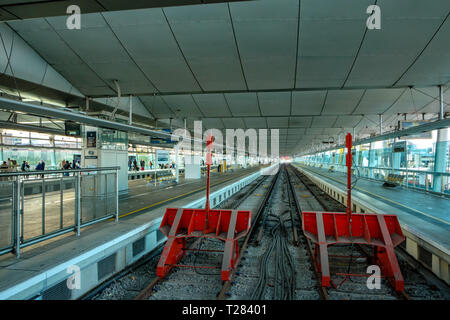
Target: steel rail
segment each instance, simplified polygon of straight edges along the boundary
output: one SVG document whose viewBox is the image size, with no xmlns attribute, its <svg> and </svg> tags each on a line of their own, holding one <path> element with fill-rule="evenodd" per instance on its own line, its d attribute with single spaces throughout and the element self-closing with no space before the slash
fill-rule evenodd
<svg viewBox="0 0 450 320">
<path fill-rule="evenodd" d="M 308 253 L 310 257 L 311 264 L 317 281 L 319 294 L 322 299 L 326 300 L 330 299 L 327 290 L 321 284 L 321 279 L 319 271 L 314 261 L 314 253 L 309 239 L 305 237 L 305 241 Z M 289 189 L 292 195 L 293 201 L 297 214 L 297 216 L 300 222 L 300 227 L 302 226 L 301 207 L 295 194 L 295 190 L 293 186 L 292 182 L 289 176 L 289 172 L 286 168 L 287 172 L 287 177 Z"/>
<path fill-rule="evenodd" d="M 158 283 L 164 279 L 160 277 L 155 277 L 133 300 L 144 300 L 151 296 L 153 289 Z M 240 198 L 232 203 L 232 210 L 238 206 L 254 192 L 265 180 L 265 178 L 261 178 L 256 184 L 252 186 L 250 190 L 245 193 L 243 197 Z M 187 249 L 187 251 L 196 251 L 194 248 L 198 245 L 202 238 L 197 238 Z M 240 259 L 238 259 L 235 265 L 239 264 Z M 241 248 L 240 252 L 246 249 Z M 233 274 L 234 276 L 234 271 Z"/>
<path fill-rule="evenodd" d="M 329 211 L 330 211 L 330 209 L 329 205 L 324 202 L 322 197 L 315 192 L 311 187 L 304 179 L 296 168 L 291 166 L 291 171 L 293 171 L 295 175 L 315 198 L 323 208 L 324 210 Z M 407 293 L 403 291 L 400 292 L 395 292 L 395 296 L 400 299 L 409 300 L 411 299 Z M 371 258 L 372 256 L 365 248 L 358 244 L 356 246 L 361 253 L 368 258 Z M 318 272 L 316 269 L 315 263 L 314 265 L 314 269 Z M 323 287 L 322 288 L 323 290 L 327 290 Z"/>
<path fill-rule="evenodd" d="M 254 232 L 258 225 L 259 220 L 267 205 L 270 197 L 274 188 L 274 186 L 279 176 L 280 171 L 279 169 L 276 176 L 272 180 L 270 185 L 259 207 L 250 229 L 245 238 L 240 250 L 241 253 L 245 251 L 252 236 Z M 231 273 L 230 280 L 224 282 L 221 290 L 217 296 L 217 300 L 224 300 L 228 291 L 231 286 L 231 284 L 234 279 L 236 275 L 236 267 Z M 236 260 L 236 265 L 239 265 L 242 255 L 239 255 L 237 262 Z"/>
</svg>

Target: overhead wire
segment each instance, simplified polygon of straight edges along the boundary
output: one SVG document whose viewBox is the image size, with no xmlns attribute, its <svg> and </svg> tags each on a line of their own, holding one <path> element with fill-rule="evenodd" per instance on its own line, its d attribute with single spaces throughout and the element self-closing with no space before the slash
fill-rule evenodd
<svg viewBox="0 0 450 320">
<path fill-rule="evenodd" d="M 5 74 L 8 67 L 9 66 L 16 90 L 20 100 L 22 100 L 21 94 L 19 89 L 18 87 L 17 80 L 15 76 L 13 68 L 11 64 L 12 50 L 13 50 L 14 42 L 14 33 L 12 38 L 10 54 L 8 56 L 8 54 L 3 36 L 1 30 L 0 33 L 0 37 L 5 54 L 6 55 L 7 63 L 4 70 L 3 74 Z"/>
</svg>

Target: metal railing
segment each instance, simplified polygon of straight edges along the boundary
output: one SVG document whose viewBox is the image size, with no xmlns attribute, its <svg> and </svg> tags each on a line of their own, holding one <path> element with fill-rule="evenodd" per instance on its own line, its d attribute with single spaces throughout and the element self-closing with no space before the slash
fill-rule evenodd
<svg viewBox="0 0 450 320">
<path fill-rule="evenodd" d="M 441 172 L 429 171 L 414 169 L 405 169 L 407 168 L 398 169 L 386 167 L 378 167 L 352 166 L 355 175 L 364 178 L 377 181 L 386 181 L 389 174 L 403 175 L 405 178 L 398 183 L 403 187 L 425 191 L 439 195 L 450 196 L 450 172 Z M 313 162 L 302 162 L 305 164 L 316 168 L 329 169 L 333 166 L 335 171 L 346 173 L 346 166 L 339 164 L 333 164 Z M 433 182 L 436 177 L 440 177 L 440 191 L 433 191 Z"/>
<path fill-rule="evenodd" d="M 13 251 L 19 259 L 22 248 L 74 231 L 79 237 L 81 228 L 112 218 L 118 221 L 118 171 L 120 167 L 97 168 L 3 173 L 0 174 L 0 255 Z"/>
</svg>

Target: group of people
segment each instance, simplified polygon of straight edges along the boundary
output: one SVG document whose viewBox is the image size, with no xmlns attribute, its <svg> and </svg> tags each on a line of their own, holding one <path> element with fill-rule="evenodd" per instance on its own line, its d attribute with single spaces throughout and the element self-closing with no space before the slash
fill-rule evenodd
<svg viewBox="0 0 450 320">
<path fill-rule="evenodd" d="M 1 165 L 0 166 L 0 170 L 1 168 L 3 172 L 13 172 L 17 171 L 18 166 L 17 165 L 17 161 L 15 160 L 11 160 L 9 157 L 7 161 L 3 161 Z M 41 159 L 37 164 L 35 168 L 35 171 L 44 171 L 45 169 L 45 162 Z M 30 164 L 26 161 L 24 160 L 20 168 L 22 172 L 30 171 Z"/>
<path fill-rule="evenodd" d="M 9 157 L 7 161 L 3 161 L 0 166 L 0 172 L 4 173 L 8 172 L 12 172 L 15 171 L 15 166 L 13 162 Z"/>
<path fill-rule="evenodd" d="M 136 159 L 131 160 L 130 158 L 128 162 L 128 167 L 129 171 L 133 171 L 131 170 L 137 171 L 141 171 L 145 170 L 145 162 L 144 160 L 140 160 L 139 163 L 139 167 Z M 150 160 L 149 162 L 149 168 L 152 169 L 153 165 L 153 164 Z"/>
<path fill-rule="evenodd" d="M 159 168 L 162 169 L 175 169 L 176 167 L 175 163 L 171 162 L 173 163 L 169 165 L 170 164 L 159 164 Z"/>
<path fill-rule="evenodd" d="M 66 160 L 62 160 L 61 165 L 61 169 L 64 170 L 78 169 L 80 168 L 80 164 L 79 161 L 75 160 L 73 160 L 72 164 L 70 161 Z M 64 173 L 65 176 L 67 176 L 70 174 L 68 173 Z"/>
<path fill-rule="evenodd" d="M 9 157 L 7 161 L 3 161 L 0 166 L 0 173 L 17 172 L 18 168 L 17 160 L 11 160 Z M 21 165 L 20 168 L 21 171 L 24 172 L 30 171 L 30 166 L 29 162 L 24 160 Z M 41 159 L 36 166 L 34 171 L 44 171 L 45 169 L 45 162 Z M 26 179 L 29 176 L 25 176 Z M 6 179 L 0 179 L 3 180 L 8 180 Z"/>
<path fill-rule="evenodd" d="M 2 172 L 15 172 L 18 168 L 16 160 L 11 160 L 9 157 L 8 160 L 4 161 L 0 164 L 0 168 Z M 67 160 L 63 160 L 61 163 L 60 168 L 63 170 L 79 169 L 80 167 L 80 162 L 77 160 L 73 160 L 72 164 L 71 162 Z M 29 162 L 25 160 L 24 159 L 19 169 L 23 172 L 31 171 L 30 168 L 31 168 Z M 45 169 L 45 164 L 44 160 L 40 160 L 34 169 L 36 171 L 44 171 Z"/>
<path fill-rule="evenodd" d="M 128 170 L 131 171 L 141 171 L 145 170 L 145 167 L 146 163 L 144 160 L 140 160 L 138 165 L 138 163 L 136 159 L 129 159 L 128 164 Z M 172 164 L 158 164 L 157 168 L 162 169 L 175 169 L 176 167 L 175 163 L 173 161 Z M 149 169 L 153 169 L 153 165 L 152 161 L 149 161 L 149 165 L 148 167 Z"/>
</svg>

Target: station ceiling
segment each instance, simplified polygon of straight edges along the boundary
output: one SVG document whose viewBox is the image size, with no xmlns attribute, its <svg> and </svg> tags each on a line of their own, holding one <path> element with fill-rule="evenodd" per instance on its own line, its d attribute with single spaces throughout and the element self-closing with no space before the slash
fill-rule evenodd
<svg viewBox="0 0 450 320">
<path fill-rule="evenodd" d="M 263 0 L 259 1 L 220 3 L 118 11 L 108 11 L 83 14 L 81 18 L 81 30 L 67 30 L 66 16 L 46 17 L 7 22 L 10 26 L 55 69 L 84 95 L 95 97 L 116 96 L 116 90 L 113 80 L 118 80 L 122 95 L 132 94 L 138 97 L 156 119 L 187 118 L 189 128 L 195 120 L 203 120 L 204 128 L 280 128 L 280 154 L 295 154 L 353 127 L 359 135 L 378 132 L 378 115 L 383 113 L 385 130 L 393 126 L 407 112 L 410 118 L 422 119 L 421 113 L 438 113 L 438 85 L 446 85 L 450 80 L 450 2 L 446 0 L 425 1 L 421 0 Z M 376 3 L 381 9 L 381 30 L 366 29 L 367 7 Z M 445 110 L 449 110 L 450 91 L 444 87 Z"/>
</svg>

